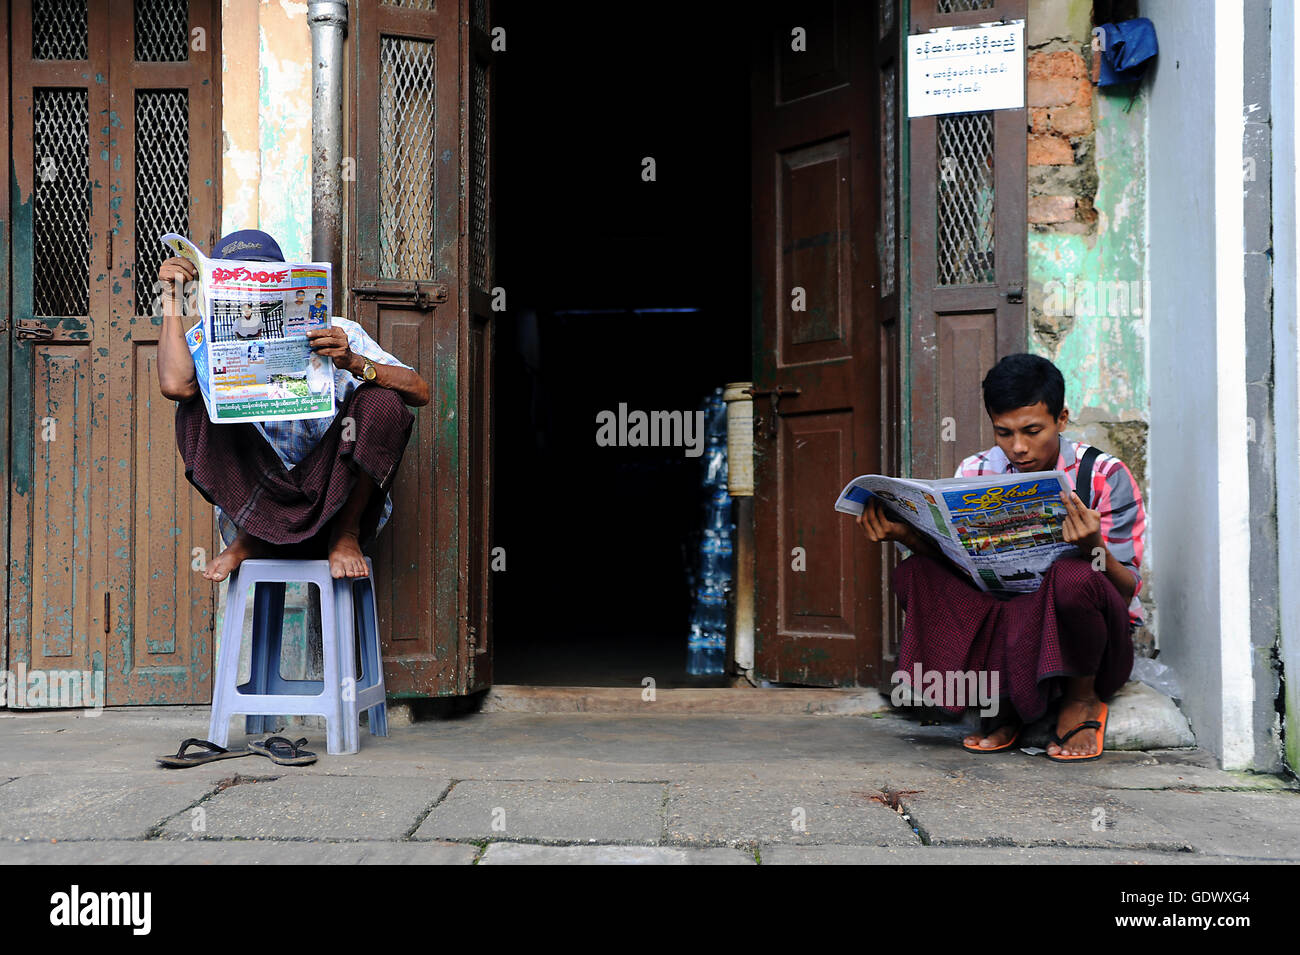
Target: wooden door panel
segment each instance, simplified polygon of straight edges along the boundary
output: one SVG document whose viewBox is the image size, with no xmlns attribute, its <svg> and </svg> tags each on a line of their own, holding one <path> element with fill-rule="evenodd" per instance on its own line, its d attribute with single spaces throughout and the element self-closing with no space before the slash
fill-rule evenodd
<svg viewBox="0 0 1300 955">
<path fill-rule="evenodd" d="M 453 529 L 436 503 L 454 478 L 453 462 L 439 459 L 439 420 L 417 408 L 415 424 L 392 490 L 393 518 L 375 546 L 376 590 L 381 635 L 387 636 L 386 681 L 388 692 L 395 696 L 426 695 L 423 686 L 454 679 L 456 654 L 441 651 L 436 641 L 437 621 L 454 617 L 454 591 L 437 585 L 448 576 L 431 557 L 448 545 L 446 537 Z M 436 396 L 444 385 L 440 377 L 447 364 L 446 355 L 439 355 L 436 331 L 437 315 L 406 308 L 377 308 L 378 333 L 376 338 L 384 349 L 418 370 Z"/>
<path fill-rule="evenodd" d="M 880 652 L 879 553 L 869 553 L 852 525 L 830 507 L 838 491 L 851 476 L 880 469 L 880 311 L 877 293 L 876 85 L 875 36 L 867 4 L 827 2 L 791 5 L 776 14 L 756 40 L 753 110 L 755 425 L 756 664 L 762 676 L 774 681 L 826 685 L 874 683 Z M 790 49 L 793 28 L 806 30 L 808 56 Z M 782 396 L 774 409 L 768 395 L 779 387 Z M 803 309 L 796 306 L 796 289 L 804 296 Z"/>
<path fill-rule="evenodd" d="M 991 447 L 994 442 L 993 429 L 982 404 L 982 382 L 984 374 L 996 361 L 996 314 L 991 312 L 970 314 L 938 315 L 938 356 L 939 372 L 938 405 L 952 414 L 952 423 L 941 419 L 938 466 L 938 477 L 951 477 L 966 453 L 958 449 Z"/>
<path fill-rule="evenodd" d="M 850 80 L 850 40 L 845 7 L 831 3 L 811 3 L 803 5 L 795 15 L 784 18 L 795 26 L 802 27 L 811 41 L 801 50 L 795 50 L 792 43 L 784 42 L 777 47 L 777 101 L 784 104 L 846 85 Z M 784 30 L 781 35 L 788 40 L 792 34 Z"/>
<path fill-rule="evenodd" d="M 349 44 L 351 77 L 349 136 L 358 171 L 348 207 L 350 316 L 361 322 L 390 352 L 418 369 L 431 387 L 431 404 L 415 411 L 416 425 L 394 488 L 394 515 L 377 548 L 376 570 L 386 685 L 393 696 L 463 695 L 490 680 L 486 559 L 491 454 L 485 447 L 489 402 L 484 355 L 490 355 L 490 312 L 473 302 L 492 286 L 489 7 L 486 0 L 443 0 L 419 10 L 363 0 L 353 5 Z"/>
<path fill-rule="evenodd" d="M 802 452 L 785 457 L 782 489 L 790 498 L 782 504 L 784 551 L 793 555 L 783 565 L 782 627 L 805 634 L 832 634 L 852 639 L 854 631 L 853 580 L 822 573 L 809 573 L 796 569 L 793 553 L 796 546 L 806 553 L 826 550 L 835 555 L 834 561 L 843 566 L 852 565 L 852 541 L 847 524 L 838 513 L 823 506 L 828 490 L 833 501 L 843 486 L 838 477 L 852 465 L 854 422 L 850 411 L 782 418 L 783 441 Z"/>
<path fill-rule="evenodd" d="M 35 451 L 29 494 L 31 505 L 31 644 L 25 660 L 30 669 L 88 669 L 92 651 L 85 638 L 89 631 L 90 608 L 97 590 L 90 559 L 94 525 L 90 414 L 92 364 L 90 347 L 73 344 L 60 344 L 35 348 Z"/>
<path fill-rule="evenodd" d="M 0 341 L 0 394 L 5 398 L 0 414 L 0 435 L 10 436 L 12 402 L 10 389 L 11 345 L 13 318 L 11 303 L 12 294 L 10 184 L 14 171 L 12 164 L 8 174 L 0 177 L 0 331 L 4 336 Z M 0 557 L 3 561 L 5 599 L 0 600 L 0 664 L 0 671 L 9 671 L 9 642 L 12 629 L 10 622 L 10 576 L 12 572 L 10 532 L 10 502 L 6 491 L 6 500 L 0 511 Z M 6 107 L 0 110 L 0 142 L 11 145 L 10 128 L 10 70 L 0 71 L 0 103 Z M 0 457 L 0 488 L 9 489 L 11 469 L 10 455 L 7 449 Z M 9 4 L 0 4 L 0 35 L 7 41 L 10 35 Z"/>
<path fill-rule="evenodd" d="M 776 294 L 778 303 L 791 302 L 794 289 L 802 289 L 806 299 L 804 309 L 778 308 L 776 318 L 781 327 L 782 363 L 792 365 L 848 356 L 851 348 L 850 233 L 849 158 L 852 146 L 847 135 L 831 141 L 782 153 L 777 210 L 778 221 L 783 222 L 781 268 Z"/>
<path fill-rule="evenodd" d="M 980 381 L 999 356 L 1025 349 L 1025 315 L 1022 303 L 1026 272 L 1026 109 L 925 116 L 910 121 L 912 230 L 911 261 L 913 320 L 911 331 L 911 475 L 922 478 L 950 478 L 961 458 L 994 442 L 981 401 Z M 912 31 L 1026 17 L 1027 0 L 991 0 L 977 11 L 940 12 L 936 0 L 911 0 Z"/>
<path fill-rule="evenodd" d="M 107 615 L 102 627 L 110 704 L 202 703 L 210 700 L 214 591 L 196 570 L 195 548 L 209 558 L 214 552 L 211 508 L 188 482 L 175 447 L 174 404 L 162 398 L 155 369 L 162 308 L 154 303 L 157 268 L 167 254 L 158 237 L 168 230 L 188 235 L 211 247 L 216 240 L 220 125 L 215 85 L 219 78 L 220 24 L 214 0 L 190 0 L 187 19 L 170 18 L 171 5 L 149 0 L 110 0 L 110 40 L 113 50 L 108 77 L 112 122 L 107 145 L 112 167 L 108 176 L 110 248 L 106 249 L 112 328 L 101 353 L 101 374 L 109 407 L 96 428 L 106 438 L 103 454 L 111 477 L 105 499 Z M 202 28 L 206 37 L 199 50 L 191 42 L 193 28 Z"/>
<path fill-rule="evenodd" d="M 219 187 L 216 59 L 221 37 L 212 0 L 190 0 L 187 16 L 167 17 L 169 6 L 146 0 L 89 3 L 80 22 L 75 4 L 53 6 L 54 17 L 33 28 L 30 4 L 17 4 L 10 48 L 13 146 L 14 319 L 31 323 L 36 339 L 12 338 L 13 412 L 10 419 L 10 654 L 30 667 L 103 671 L 109 704 L 206 702 L 210 697 L 212 590 L 191 568 L 193 548 L 212 553 L 211 510 L 186 483 L 174 445 L 173 404 L 160 398 L 154 365 L 160 316 L 153 316 L 152 284 L 163 253 L 158 234 L 178 230 L 211 242 Z M 204 50 L 192 49 L 190 29 L 204 28 Z"/>
<path fill-rule="evenodd" d="M 103 669 L 102 637 L 102 548 L 103 478 L 99 456 L 104 436 L 93 429 L 93 417 L 101 411 L 98 342 L 90 315 L 102 315 L 109 304 L 101 274 L 106 227 L 102 216 L 94 216 L 89 183 L 106 179 L 108 167 L 94 119 L 107 113 L 108 88 L 87 83 L 81 72 L 107 72 L 107 9 L 90 9 L 80 34 L 71 30 L 58 37 L 38 30 L 34 39 L 30 5 L 14 4 L 10 42 L 12 139 L 13 321 L 10 335 L 12 408 L 9 420 L 10 475 L 9 664 L 34 669 L 74 670 Z M 79 59 L 82 71 L 73 71 L 55 57 Z"/>
<path fill-rule="evenodd" d="M 132 462 L 134 496 L 133 519 L 132 587 L 133 603 L 128 642 L 111 655 L 124 664 L 138 687 L 149 687 L 149 696 L 161 700 L 210 698 L 213 619 L 212 586 L 195 569 L 196 559 L 195 548 L 209 547 L 212 536 L 212 509 L 186 480 L 184 463 L 175 449 L 175 403 L 162 397 L 157 384 L 157 345 L 137 342 L 134 349 L 134 385 L 136 401 Z"/>
</svg>

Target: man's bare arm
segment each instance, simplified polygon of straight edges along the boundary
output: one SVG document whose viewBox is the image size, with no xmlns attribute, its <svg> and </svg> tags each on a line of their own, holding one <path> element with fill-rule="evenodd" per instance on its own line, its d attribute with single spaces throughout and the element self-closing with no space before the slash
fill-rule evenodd
<svg viewBox="0 0 1300 955">
<path fill-rule="evenodd" d="M 321 356 L 331 358 L 336 366 L 357 377 L 361 377 L 366 357 L 352 351 L 345 331 L 340 327 L 332 325 L 327 328 L 308 331 L 307 336 L 313 350 Z M 408 406 L 419 407 L 428 404 L 430 397 L 428 385 L 417 371 L 400 366 L 375 363 L 376 375 L 374 383 L 396 391 Z"/>
<path fill-rule="evenodd" d="M 1136 591 L 1136 582 L 1133 572 L 1127 567 L 1118 561 L 1102 543 L 1106 559 L 1106 564 L 1104 572 L 1117 589 L 1126 606 L 1130 603 Z"/>
<path fill-rule="evenodd" d="M 397 391 L 408 406 L 420 407 L 428 404 L 430 397 L 427 384 L 419 373 L 403 366 L 382 364 L 373 362 L 376 372 L 375 384 Z M 361 376 L 366 357 L 353 353 L 351 366 L 347 370 L 355 376 Z"/>
<path fill-rule="evenodd" d="M 162 285 L 163 324 L 158 346 L 158 374 L 161 393 L 170 400 L 186 401 L 200 392 L 193 358 L 186 343 L 182 315 L 182 299 L 185 281 L 197 280 L 197 271 L 191 262 L 181 257 L 173 257 L 164 261 L 160 267 L 158 277 Z"/>
</svg>

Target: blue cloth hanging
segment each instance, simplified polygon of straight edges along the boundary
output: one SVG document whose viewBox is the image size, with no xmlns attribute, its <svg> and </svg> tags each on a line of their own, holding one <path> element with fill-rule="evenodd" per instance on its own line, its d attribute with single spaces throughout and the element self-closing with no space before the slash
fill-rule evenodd
<svg viewBox="0 0 1300 955">
<path fill-rule="evenodd" d="M 1117 23 L 1107 23 L 1098 28 L 1102 31 L 1104 44 L 1101 53 L 1099 77 L 1097 85 L 1101 87 L 1134 82 L 1141 78 L 1150 59 L 1158 54 L 1158 46 L 1154 26 L 1148 18 L 1137 18 Z"/>
</svg>

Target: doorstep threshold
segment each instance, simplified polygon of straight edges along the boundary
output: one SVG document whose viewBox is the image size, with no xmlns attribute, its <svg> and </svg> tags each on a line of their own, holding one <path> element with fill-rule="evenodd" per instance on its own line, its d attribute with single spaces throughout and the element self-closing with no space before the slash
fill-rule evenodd
<svg viewBox="0 0 1300 955">
<path fill-rule="evenodd" d="M 723 714 L 754 715 L 866 715 L 890 709 L 887 698 L 872 688 L 752 688 L 662 688 L 653 690 L 653 700 L 645 698 L 650 692 L 642 687 L 612 687 L 496 685 L 487 690 L 480 712 L 551 713 L 589 713 L 667 715 Z"/>
</svg>

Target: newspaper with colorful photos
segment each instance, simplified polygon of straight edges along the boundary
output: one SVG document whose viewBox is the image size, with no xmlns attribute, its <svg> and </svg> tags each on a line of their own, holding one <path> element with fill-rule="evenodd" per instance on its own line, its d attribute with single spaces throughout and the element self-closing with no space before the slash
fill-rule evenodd
<svg viewBox="0 0 1300 955">
<path fill-rule="evenodd" d="M 1063 531 L 1067 510 L 1059 492 L 1075 490 L 1061 471 L 1046 471 L 928 481 L 869 475 L 856 478 L 846 486 L 835 503 L 836 510 L 856 516 L 863 512 L 867 499 L 877 496 L 895 520 L 904 521 L 934 541 L 952 562 L 965 570 L 982 590 L 1004 594 L 1035 592 L 1053 561 L 1065 554 L 1078 552 L 1076 545 L 1065 541 Z"/>
<path fill-rule="evenodd" d="M 199 375 L 207 375 L 204 396 L 211 421 L 221 423 L 303 419 L 333 416 L 335 400 L 333 361 L 311 352 L 306 335 L 308 331 L 331 326 L 332 267 L 330 263 L 289 263 L 207 259 L 187 238 L 170 232 L 160 238 L 176 254 L 192 261 L 200 273 L 196 299 L 201 322 L 186 334 Z"/>
</svg>

